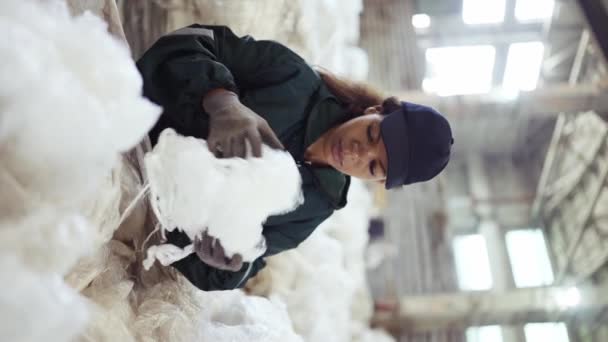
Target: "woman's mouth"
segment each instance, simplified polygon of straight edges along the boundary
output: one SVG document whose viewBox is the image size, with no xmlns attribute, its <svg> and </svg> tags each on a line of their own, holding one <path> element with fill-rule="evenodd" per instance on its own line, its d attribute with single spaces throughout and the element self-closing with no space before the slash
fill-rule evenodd
<svg viewBox="0 0 608 342">
<path fill-rule="evenodd" d="M 343 166 L 343 154 L 341 140 L 338 140 L 332 147 L 332 155 L 335 162 L 341 166 Z"/>
</svg>

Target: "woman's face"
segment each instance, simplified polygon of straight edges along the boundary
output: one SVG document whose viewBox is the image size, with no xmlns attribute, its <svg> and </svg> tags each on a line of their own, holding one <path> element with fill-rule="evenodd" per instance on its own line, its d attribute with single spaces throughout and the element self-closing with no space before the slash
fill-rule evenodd
<svg viewBox="0 0 608 342">
<path fill-rule="evenodd" d="M 381 106 L 374 106 L 365 110 L 364 115 L 353 119 L 346 122 L 328 132 L 323 148 L 324 158 L 328 164 L 343 173 L 360 179 L 380 181 L 386 179 L 386 172 L 388 166 L 386 149 L 380 133 L 380 126 L 383 116 L 380 114 Z"/>
</svg>

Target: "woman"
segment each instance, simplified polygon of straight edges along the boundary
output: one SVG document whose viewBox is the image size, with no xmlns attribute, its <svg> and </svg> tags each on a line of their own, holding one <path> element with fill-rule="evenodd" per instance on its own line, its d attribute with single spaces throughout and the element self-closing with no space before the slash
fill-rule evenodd
<svg viewBox="0 0 608 342">
<path fill-rule="evenodd" d="M 144 95 L 164 107 L 164 113 L 149 135 L 154 145 L 162 129 L 171 127 L 181 134 L 207 139 L 209 149 L 219 157 L 244 157 L 247 143 L 251 144 L 253 154 L 260 157 L 262 141 L 272 147 L 287 150 L 298 163 L 303 183 L 304 203 L 293 212 L 268 218 L 263 229 L 268 251 L 253 263 L 243 263 L 239 255 L 227 258 L 220 243 L 207 235 L 195 241 L 196 253 L 172 265 L 201 290 L 221 290 L 241 287 L 266 264 L 262 258 L 296 247 L 312 233 L 317 226 L 345 204 L 351 176 L 363 179 L 384 182 L 387 189 L 430 179 L 439 173 L 448 162 L 452 140 L 449 124 L 439 113 L 427 107 L 398 101 L 394 98 L 385 99 L 364 86 L 343 81 L 326 72 L 313 70 L 303 59 L 281 44 L 271 41 L 257 41 L 250 37 L 239 38 L 226 27 L 193 25 L 174 32 L 158 40 L 137 63 L 144 80 Z M 167 236 L 169 242 L 181 247 L 191 243 L 185 234 L 175 231 Z"/>
</svg>

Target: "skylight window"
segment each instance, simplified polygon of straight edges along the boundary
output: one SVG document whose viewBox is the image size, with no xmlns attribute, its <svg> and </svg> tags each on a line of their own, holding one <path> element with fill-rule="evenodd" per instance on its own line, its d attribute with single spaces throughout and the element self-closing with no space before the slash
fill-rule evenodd
<svg viewBox="0 0 608 342">
<path fill-rule="evenodd" d="M 430 48 L 426 50 L 427 74 L 423 82 L 423 89 L 428 92 L 435 93 L 441 96 L 487 93 L 492 89 L 492 83 L 493 71 L 495 60 L 495 48 L 490 45 L 478 45 L 474 46 L 466 46 L 450 47 Z"/>
<path fill-rule="evenodd" d="M 552 16 L 554 8 L 555 2 L 554 0 L 517 0 L 515 8 L 515 16 L 518 21 L 538 21 L 543 20 Z"/>
<path fill-rule="evenodd" d="M 495 24 L 504 22 L 505 12 L 505 8 L 506 0 L 464 0 L 463 3 L 462 17 L 464 22 L 469 25 L 488 24 Z M 538 0 L 525 0 L 534 2 Z"/>
<path fill-rule="evenodd" d="M 540 229 L 531 229 L 527 230 L 519 230 L 511 231 L 506 234 L 506 244 L 515 283 L 518 288 L 525 287 L 533 287 L 544 286 L 552 284 L 554 280 L 554 276 L 548 254 L 543 234 Z"/>
<path fill-rule="evenodd" d="M 466 342 L 503 342 L 502 328 L 499 326 L 483 326 L 479 327 L 471 327 L 466 330 Z"/>
<path fill-rule="evenodd" d="M 473 235 L 464 235 L 455 237 L 453 243 L 457 275 L 460 289 L 467 291 L 482 290 L 487 290 L 491 289 L 493 284 L 485 238 L 479 234 Z"/>
<path fill-rule="evenodd" d="M 515 43 L 510 45 L 509 49 L 503 82 L 503 86 L 506 90 L 513 91 L 521 90 L 526 91 L 534 90 L 537 86 L 541 70 L 544 52 L 544 44 L 540 42 L 527 42 L 523 43 Z"/>
<path fill-rule="evenodd" d="M 564 323 L 531 323 L 525 325 L 524 329 L 526 340 L 530 342 L 540 341 L 563 342 L 569 342 L 567 327 Z"/>
<path fill-rule="evenodd" d="M 430 27 L 431 23 L 431 19 L 429 15 L 425 14 L 416 14 L 412 16 L 412 25 L 417 29 L 425 29 Z"/>
</svg>

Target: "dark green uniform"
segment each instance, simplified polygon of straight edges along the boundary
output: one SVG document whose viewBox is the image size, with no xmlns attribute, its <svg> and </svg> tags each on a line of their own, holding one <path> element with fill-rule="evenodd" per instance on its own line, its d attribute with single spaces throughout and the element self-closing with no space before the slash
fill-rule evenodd
<svg viewBox="0 0 608 342">
<path fill-rule="evenodd" d="M 303 182 L 304 204 L 291 213 L 269 217 L 263 229 L 268 249 L 264 256 L 250 264 L 246 263 L 239 272 L 219 270 L 204 264 L 195 253 L 173 265 L 196 286 L 203 290 L 221 290 L 241 287 L 265 265 L 263 258 L 296 247 L 312 233 L 317 226 L 331 215 L 334 210 L 342 208 L 345 204 L 350 178 L 332 168 L 311 166 L 302 162 L 305 149 L 330 128 L 349 119 L 343 107 L 329 91 L 316 72 L 301 58 L 283 45 L 273 41 L 257 41 L 250 37 L 239 38 L 226 27 L 194 25 L 160 38 L 143 56 L 137 63 L 144 80 L 144 95 L 163 107 L 164 111 L 159 121 L 150 133 L 151 139 L 155 143 L 161 131 L 169 126 L 184 135 L 206 138 L 208 133 L 208 117 L 201 105 L 202 96 L 212 89 L 223 88 L 236 92 L 242 103 L 264 118 L 297 162 Z M 191 243 L 186 234 L 175 232 L 168 235 L 170 242 L 181 247 Z"/>
</svg>

